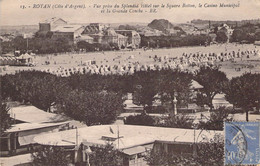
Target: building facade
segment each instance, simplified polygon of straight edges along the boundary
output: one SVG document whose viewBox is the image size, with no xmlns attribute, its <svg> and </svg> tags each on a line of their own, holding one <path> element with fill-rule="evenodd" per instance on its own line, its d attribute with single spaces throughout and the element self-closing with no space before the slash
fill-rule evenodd
<svg viewBox="0 0 260 166">
<path fill-rule="evenodd" d="M 78 40 L 75 39 L 79 38 L 84 30 L 84 26 L 78 25 L 60 25 L 62 26 L 58 26 L 51 32 L 53 32 L 52 39 L 56 40 L 60 38 L 64 38 L 68 39 L 70 43 L 74 43 Z"/>
<path fill-rule="evenodd" d="M 39 24 L 39 32 L 47 32 L 51 31 L 57 27 L 58 26 L 62 25 L 66 25 L 67 23 L 66 21 L 60 18 L 52 17 L 54 18 L 44 20 L 43 22 L 42 20 Z"/>
<path fill-rule="evenodd" d="M 116 30 L 115 32 L 122 35 L 127 37 L 128 38 L 127 41 L 127 47 L 138 48 L 139 48 L 141 42 L 141 38 L 139 34 L 140 33 L 135 32 L 137 31 L 131 30 Z"/>
</svg>

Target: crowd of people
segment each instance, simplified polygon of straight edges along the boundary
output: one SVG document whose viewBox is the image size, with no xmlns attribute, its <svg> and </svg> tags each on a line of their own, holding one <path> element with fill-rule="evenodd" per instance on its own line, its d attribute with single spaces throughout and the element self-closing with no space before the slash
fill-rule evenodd
<svg viewBox="0 0 260 166">
<path fill-rule="evenodd" d="M 162 55 L 158 56 L 156 55 L 148 57 L 153 61 L 150 63 L 146 63 L 136 60 L 134 55 L 132 55 L 125 59 L 125 60 L 120 56 L 113 59 L 113 65 L 109 63 L 107 59 L 103 61 L 96 63 L 96 60 L 86 63 L 78 62 L 77 67 L 68 67 L 62 66 L 56 67 L 52 67 L 40 69 L 31 68 L 27 70 L 42 70 L 40 71 L 51 73 L 59 76 L 66 77 L 76 73 L 83 74 L 89 73 L 94 74 L 100 74 L 104 75 L 113 74 L 121 74 L 119 75 L 128 74 L 132 74 L 136 71 L 158 70 L 167 69 L 175 69 L 177 68 L 181 70 L 187 70 L 191 71 L 197 69 L 202 65 L 206 66 L 210 66 L 215 65 L 220 62 L 239 60 L 248 59 L 252 57 L 260 56 L 260 50 L 256 49 L 247 50 L 227 51 L 219 53 L 204 53 L 200 52 L 194 53 L 184 53 L 179 57 L 169 57 L 166 55 L 162 56 Z M 140 54 L 136 56 L 141 56 Z"/>
<path fill-rule="evenodd" d="M 214 65 L 219 62 L 229 61 L 233 61 L 236 59 L 241 60 L 244 58 L 250 58 L 253 56 L 260 56 L 260 51 L 256 49 L 251 50 L 239 51 L 241 50 L 222 53 L 197 53 L 191 54 L 183 53 L 181 57 L 171 58 L 167 56 L 156 56 L 152 57 L 154 62 L 151 64 L 143 64 L 137 61 L 131 62 L 127 64 L 118 64 L 120 63 L 114 65 L 104 64 L 99 65 L 95 64 L 89 64 L 85 66 L 80 66 L 69 68 L 60 67 L 57 69 L 45 69 L 41 71 L 43 71 L 52 73 L 61 76 L 69 76 L 72 74 L 79 73 L 83 74 L 87 73 L 96 74 L 100 74 L 104 75 L 109 74 L 132 74 L 136 71 L 158 70 L 167 69 L 174 69 L 178 68 L 181 70 L 186 70 L 189 68 L 199 67 L 202 65 Z M 135 57 L 130 57 L 133 58 Z"/>
</svg>

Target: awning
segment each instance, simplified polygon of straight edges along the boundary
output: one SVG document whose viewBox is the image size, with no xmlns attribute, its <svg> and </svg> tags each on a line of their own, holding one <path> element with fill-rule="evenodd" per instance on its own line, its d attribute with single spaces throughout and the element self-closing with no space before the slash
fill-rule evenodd
<svg viewBox="0 0 260 166">
<path fill-rule="evenodd" d="M 37 143 L 34 140 L 35 137 L 41 135 L 41 134 L 45 134 L 50 133 L 58 129 L 60 125 L 55 125 L 57 126 L 51 126 L 44 128 L 40 128 L 32 130 L 28 130 L 19 132 L 18 137 L 19 144 L 22 146 L 23 145 L 27 145 Z"/>
<path fill-rule="evenodd" d="M 18 141 L 21 146 L 26 145 L 32 144 L 35 143 L 34 139 L 35 135 L 30 135 L 26 136 L 20 136 L 18 137 Z"/>
<path fill-rule="evenodd" d="M 145 152 L 146 150 L 146 148 L 142 146 L 136 146 L 138 147 L 127 148 L 129 149 L 124 149 L 123 152 L 124 153 L 128 155 L 132 155 Z"/>
</svg>

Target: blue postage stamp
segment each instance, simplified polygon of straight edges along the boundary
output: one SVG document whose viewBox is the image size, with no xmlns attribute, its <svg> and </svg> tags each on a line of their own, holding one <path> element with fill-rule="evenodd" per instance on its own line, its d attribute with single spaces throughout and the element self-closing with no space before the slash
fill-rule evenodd
<svg viewBox="0 0 260 166">
<path fill-rule="evenodd" d="M 260 163 L 259 148 L 260 141 L 259 137 L 260 131 L 259 133 L 260 127 L 260 122 L 225 122 L 225 154 L 225 164 L 236 165 L 245 165 L 258 164 Z"/>
</svg>

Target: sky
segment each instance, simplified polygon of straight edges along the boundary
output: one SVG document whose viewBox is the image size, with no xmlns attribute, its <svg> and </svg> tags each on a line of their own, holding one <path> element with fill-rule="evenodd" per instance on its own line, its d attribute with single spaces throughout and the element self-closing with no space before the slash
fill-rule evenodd
<svg viewBox="0 0 260 166">
<path fill-rule="evenodd" d="M 122 23 L 133 22 L 148 23 L 155 19 L 166 19 L 174 23 L 184 23 L 193 19 L 222 20 L 235 20 L 256 19 L 260 19 L 260 0 L 0 0 L 0 26 L 11 25 L 37 25 L 39 22 L 48 18 L 57 17 L 62 18 L 70 23 L 89 23 L 93 22 L 110 23 Z M 101 5 L 110 5 L 114 6 L 116 4 L 120 5 L 125 4 L 159 4 L 157 5 L 166 4 L 178 4 L 182 5 L 183 3 L 190 4 L 195 4 L 197 8 L 175 8 L 170 10 L 166 8 L 161 8 L 157 9 L 157 13 L 149 13 L 149 9 L 147 13 L 100 13 L 101 9 L 94 8 L 94 4 Z M 66 4 L 83 5 L 83 4 L 87 7 L 84 9 L 67 9 L 63 8 L 49 9 L 31 8 L 37 4 L 49 4 L 53 5 L 58 4 L 65 6 Z M 204 6 L 205 3 L 210 4 L 218 4 L 222 3 L 229 4 L 240 4 L 238 8 L 204 8 L 206 7 L 199 8 L 198 5 L 200 3 Z M 25 10 L 20 7 L 23 5 L 27 7 Z"/>
</svg>

